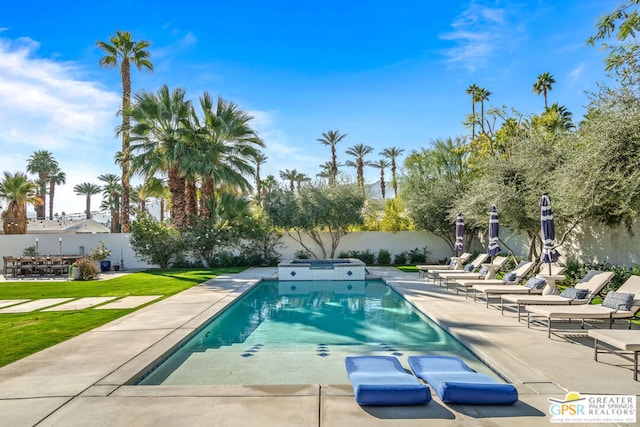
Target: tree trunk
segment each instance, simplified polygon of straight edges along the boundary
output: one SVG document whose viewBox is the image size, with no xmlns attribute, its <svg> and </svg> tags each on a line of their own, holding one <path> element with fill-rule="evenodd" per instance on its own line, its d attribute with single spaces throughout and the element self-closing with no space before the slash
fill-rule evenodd
<svg viewBox="0 0 640 427">
<path fill-rule="evenodd" d="M 122 152 L 121 159 L 122 171 L 121 184 L 122 188 L 121 225 L 121 229 L 123 233 L 130 233 L 130 181 L 129 177 L 130 171 L 130 153 L 129 134 L 130 120 L 127 113 L 130 107 L 131 86 L 130 75 L 130 64 L 128 58 L 123 58 L 121 65 L 121 73 L 123 94 L 122 99 Z"/>
<path fill-rule="evenodd" d="M 55 181 L 50 181 L 50 187 L 49 194 L 50 192 L 49 199 L 49 219 L 53 221 L 53 209 L 54 203 L 53 205 L 54 200 L 55 188 Z"/>
<path fill-rule="evenodd" d="M 186 216 L 185 184 L 185 180 L 179 173 L 177 166 L 170 166 L 168 172 L 168 184 L 170 193 L 172 198 L 171 211 L 171 217 L 176 228 L 183 228 L 187 225 Z"/>
</svg>

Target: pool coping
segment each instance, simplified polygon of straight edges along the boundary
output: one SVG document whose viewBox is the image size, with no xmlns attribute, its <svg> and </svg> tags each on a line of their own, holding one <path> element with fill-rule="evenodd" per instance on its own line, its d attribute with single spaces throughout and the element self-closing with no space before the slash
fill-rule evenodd
<svg viewBox="0 0 640 427">
<path fill-rule="evenodd" d="M 444 405 L 436 400 L 427 408 L 362 408 L 355 403 L 350 386 L 329 384 L 256 386 L 130 386 L 136 374 L 158 361 L 168 351 L 210 318 L 252 287 L 264 276 L 273 277 L 275 269 L 251 269 L 237 275 L 223 276 L 151 305 L 72 339 L 30 356 L 0 369 L 0 411 L 16 425 L 56 425 L 64 420 L 64 425 L 83 425 L 89 414 L 119 412 L 94 425 L 126 425 L 130 417 L 142 417 L 150 424 L 164 419 L 168 425 L 180 425 L 167 422 L 173 414 L 182 413 L 199 402 L 219 402 L 206 409 L 205 413 L 228 417 L 228 425 L 242 425 L 243 416 L 227 414 L 224 408 L 251 407 L 254 412 L 265 414 L 264 425 L 286 425 L 288 420 L 305 420 L 300 425 L 334 425 L 338 413 L 347 423 L 355 425 L 374 425 L 390 418 L 409 426 L 428 417 L 433 425 L 450 425 L 452 420 L 481 425 L 508 425 L 526 419 L 528 425 L 548 425 L 548 397 L 563 399 L 568 391 L 598 394 L 640 394 L 640 383 L 634 382 L 628 370 L 611 363 L 593 362 L 592 348 L 554 337 L 548 340 L 543 329 L 529 329 L 511 316 L 501 316 L 499 311 L 465 299 L 417 277 L 417 273 L 403 273 L 396 269 L 368 267 L 371 273 L 379 276 L 414 305 L 464 343 L 518 388 L 521 400 L 513 407 L 467 407 L 463 405 Z M 139 406 L 142 401 L 156 409 L 153 415 Z"/>
</svg>

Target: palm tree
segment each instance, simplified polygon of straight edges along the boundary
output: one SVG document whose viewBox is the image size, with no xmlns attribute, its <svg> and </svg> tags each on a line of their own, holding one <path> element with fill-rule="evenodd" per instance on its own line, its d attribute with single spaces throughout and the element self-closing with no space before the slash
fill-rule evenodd
<svg viewBox="0 0 640 427">
<path fill-rule="evenodd" d="M 269 175 L 261 182 L 261 186 L 263 194 L 263 196 L 262 194 L 263 199 L 269 195 L 277 186 L 277 181 L 274 175 Z"/>
<path fill-rule="evenodd" d="M 153 71 L 153 66 L 150 60 L 150 54 L 146 49 L 151 43 L 147 41 L 134 42 L 128 31 L 122 32 L 118 30 L 115 36 L 110 37 L 110 42 L 97 41 L 96 46 L 106 53 L 99 61 L 99 65 L 106 68 L 116 68 L 120 65 L 120 70 L 122 85 L 122 125 L 121 129 L 122 143 L 122 159 L 121 163 L 122 171 L 122 231 L 126 233 L 130 232 L 129 206 L 130 190 L 130 162 L 129 137 L 130 117 L 127 113 L 131 103 L 131 81 L 130 70 L 131 62 L 139 70 L 146 70 Z"/>
<path fill-rule="evenodd" d="M 390 160 L 391 164 L 392 181 L 392 185 L 394 192 L 394 198 L 398 196 L 397 183 L 397 164 L 396 160 L 405 150 L 394 146 L 394 147 L 387 148 L 382 151 L 379 154 L 386 158 Z"/>
<path fill-rule="evenodd" d="M 286 169 L 284 171 L 280 171 L 280 177 L 281 179 L 289 181 L 289 187 L 292 194 L 295 190 L 295 183 L 299 174 L 297 170 L 295 169 L 292 170 Z"/>
<path fill-rule="evenodd" d="M 300 192 L 302 182 L 307 182 L 311 181 L 311 178 L 306 175 L 307 174 L 299 173 L 300 172 L 296 173 L 295 177 L 296 187 L 299 194 Z"/>
<path fill-rule="evenodd" d="M 466 90 L 466 94 L 471 95 L 472 101 L 472 140 L 475 139 L 475 126 L 477 121 L 476 119 L 475 106 L 478 101 L 477 98 L 477 94 L 479 89 L 481 89 L 475 84 L 471 84 Z"/>
<path fill-rule="evenodd" d="M 134 95 L 135 102 L 129 113 L 132 120 L 131 135 L 131 153 L 132 171 L 140 172 L 147 178 L 153 177 L 157 174 L 166 174 L 169 191 L 171 195 L 171 217 L 175 226 L 180 229 L 187 225 L 186 199 L 185 194 L 186 178 L 182 169 L 184 162 L 198 157 L 188 145 L 185 138 L 186 126 L 191 114 L 191 103 L 185 99 L 185 90 L 180 88 L 170 91 L 167 85 L 163 85 L 156 94 L 142 90 Z"/>
<path fill-rule="evenodd" d="M 102 174 L 97 178 L 101 181 L 105 183 L 102 187 L 103 197 L 103 203 L 101 204 L 101 208 L 108 209 L 110 210 L 111 220 L 111 232 L 116 233 L 120 232 L 120 220 L 119 216 L 120 210 L 120 201 L 122 189 L 120 177 L 112 173 L 108 173 L 106 174 Z"/>
<path fill-rule="evenodd" d="M 40 197 L 43 203 L 35 207 L 37 219 L 42 220 L 46 217 L 45 213 L 46 211 L 45 200 L 47 189 L 47 185 L 49 182 L 49 177 L 53 170 L 58 169 L 58 164 L 51 152 L 44 150 L 40 150 L 34 152 L 29 158 L 27 162 L 27 172 L 38 175 L 38 181 L 37 179 L 38 188 L 37 197 Z"/>
<path fill-rule="evenodd" d="M 481 128 L 482 134 L 486 134 L 485 132 L 485 128 L 484 123 L 485 125 L 484 116 L 484 102 L 489 100 L 490 95 L 491 97 L 491 92 L 483 88 L 478 88 L 476 93 L 477 97 L 476 98 L 476 102 L 480 102 L 481 104 Z"/>
<path fill-rule="evenodd" d="M 256 173 L 251 163 L 255 163 L 256 156 L 261 155 L 259 148 L 265 145 L 248 123 L 254 119 L 232 102 L 228 102 L 219 97 L 216 103 L 206 91 L 200 98 L 200 105 L 202 110 L 203 118 L 201 119 L 192 111 L 186 134 L 188 145 L 193 150 L 188 163 L 183 164 L 183 169 L 202 179 L 200 216 L 211 217 L 211 209 L 215 194 L 223 186 L 230 186 L 230 191 L 246 192 L 252 188 L 248 178 Z"/>
<path fill-rule="evenodd" d="M 91 196 L 98 194 L 101 190 L 101 187 L 95 184 L 84 182 L 85 183 L 77 184 L 74 188 L 74 192 L 78 195 L 84 195 L 86 198 L 86 204 L 85 213 L 86 219 L 91 219 Z"/>
<path fill-rule="evenodd" d="M 339 130 L 334 131 L 332 130 L 322 134 L 322 138 L 318 138 L 317 141 L 323 144 L 331 147 L 331 173 L 329 177 L 329 184 L 331 185 L 335 184 L 337 176 L 338 171 L 338 167 L 336 149 L 336 144 L 343 140 L 348 134 L 340 134 Z"/>
<path fill-rule="evenodd" d="M 552 90 L 552 85 L 555 84 L 555 80 L 552 75 L 549 74 L 549 72 L 544 72 L 538 76 L 537 81 L 533 85 L 532 91 L 538 95 L 543 94 L 544 98 L 544 102 L 545 110 L 547 110 L 547 92 Z"/>
<path fill-rule="evenodd" d="M 160 179 L 155 177 L 147 177 L 142 186 L 143 195 L 138 197 L 142 198 L 144 196 L 157 198 L 159 202 L 159 218 L 160 222 L 164 222 L 165 204 L 165 200 L 169 197 L 168 193 L 168 189 L 164 182 Z M 140 206 L 141 211 L 146 209 L 142 206 Z"/>
<path fill-rule="evenodd" d="M 350 160 L 344 163 L 348 166 L 356 168 L 358 185 L 364 192 L 364 166 L 370 166 L 371 162 L 363 160 L 365 156 L 373 151 L 373 147 L 367 145 L 361 144 L 356 144 L 345 151 L 345 153 L 354 157 L 356 162 Z"/>
<path fill-rule="evenodd" d="M 264 154 L 260 152 L 252 159 L 255 164 L 255 177 L 256 189 L 255 187 L 256 195 L 256 204 L 261 207 L 262 204 L 262 183 L 261 179 L 260 174 L 261 165 L 265 164 L 268 157 L 264 155 Z"/>
<path fill-rule="evenodd" d="M 384 199 L 386 194 L 386 190 L 384 170 L 389 167 L 391 163 L 388 160 L 384 159 L 379 159 L 378 161 L 370 163 L 372 167 L 380 169 L 380 186 L 382 198 Z"/>
<path fill-rule="evenodd" d="M 4 178 L 0 183 L 0 197 L 8 202 L 7 208 L 2 212 L 3 230 L 5 234 L 26 234 L 28 221 L 27 217 L 26 208 L 27 203 L 31 203 L 35 207 L 42 204 L 42 200 L 37 194 L 38 189 L 36 184 L 28 179 L 26 174 L 19 172 L 12 174 L 8 172 L 4 172 Z"/>
<path fill-rule="evenodd" d="M 53 212 L 55 189 L 56 185 L 61 185 L 66 183 L 66 174 L 62 171 L 57 166 L 50 172 L 49 179 L 49 218 L 53 221 Z"/>
</svg>

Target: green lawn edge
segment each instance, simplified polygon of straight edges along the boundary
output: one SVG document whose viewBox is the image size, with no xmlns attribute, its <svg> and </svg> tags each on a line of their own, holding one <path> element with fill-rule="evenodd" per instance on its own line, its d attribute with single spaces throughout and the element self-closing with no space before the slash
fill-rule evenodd
<svg viewBox="0 0 640 427">
<path fill-rule="evenodd" d="M 0 300 L 11 299 L 33 299 L 67 297 L 72 298 L 110 296 L 119 297 L 149 295 L 161 295 L 163 299 L 223 274 L 234 274 L 243 271 L 246 267 L 228 267 L 209 269 L 177 269 L 163 270 L 155 269 L 128 274 L 107 280 L 90 281 L 8 281 L 0 284 Z M 117 319 L 148 305 L 160 301 L 159 300 L 131 309 L 103 310 L 88 309 L 65 312 L 50 312 L 38 311 L 27 313 L 4 313 L 0 315 L 0 366 L 6 365 Z"/>
</svg>

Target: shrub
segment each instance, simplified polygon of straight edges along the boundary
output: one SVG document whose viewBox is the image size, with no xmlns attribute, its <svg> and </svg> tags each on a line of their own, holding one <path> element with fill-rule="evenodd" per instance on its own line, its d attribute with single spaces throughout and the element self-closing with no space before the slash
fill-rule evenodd
<svg viewBox="0 0 640 427">
<path fill-rule="evenodd" d="M 358 251 L 354 250 L 346 252 L 341 252 L 338 258 L 354 258 L 358 259 L 362 261 L 367 265 L 371 265 L 375 263 L 375 255 L 368 249 L 364 251 Z"/>
<path fill-rule="evenodd" d="M 74 268 L 78 268 L 80 271 L 80 280 L 91 280 L 97 278 L 99 274 L 99 271 L 96 265 L 88 257 L 84 257 L 75 261 L 71 266 L 69 270 L 69 274 L 72 278 L 73 273 L 72 272 Z"/>
<path fill-rule="evenodd" d="M 380 249 L 377 256 L 377 264 L 383 265 L 387 265 L 391 264 L 391 256 L 389 251 L 385 249 Z"/>
<path fill-rule="evenodd" d="M 99 241 L 99 243 L 91 252 L 89 256 L 90 260 L 93 261 L 101 261 L 105 260 L 111 256 L 111 250 L 107 249 L 103 241 Z"/>
<path fill-rule="evenodd" d="M 130 243 L 133 249 L 136 253 L 137 258 L 151 264 L 159 265 L 163 269 L 167 269 L 172 260 L 184 257 L 184 247 L 180 233 L 175 229 L 162 222 L 156 220 L 147 214 L 142 214 L 131 225 Z"/>
<path fill-rule="evenodd" d="M 396 265 L 406 265 L 407 263 L 407 253 L 408 252 L 404 251 L 400 253 L 399 253 L 394 256 L 394 259 L 393 264 Z"/>
<path fill-rule="evenodd" d="M 432 252 L 425 246 L 423 249 L 417 248 L 407 251 L 407 259 L 409 264 L 423 264 L 427 262 L 428 257 Z"/>
<path fill-rule="evenodd" d="M 295 258 L 300 259 L 310 259 L 311 255 L 307 250 L 304 250 L 300 249 L 302 250 L 297 250 L 295 253 Z"/>
</svg>

